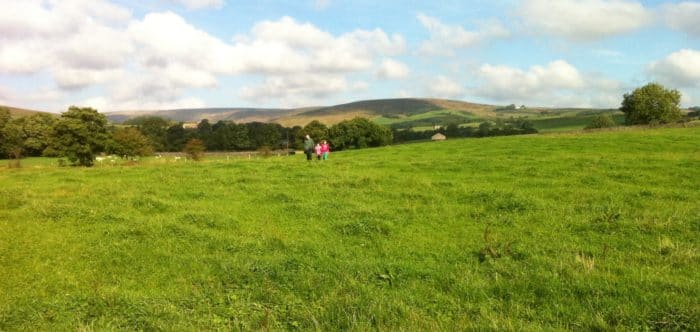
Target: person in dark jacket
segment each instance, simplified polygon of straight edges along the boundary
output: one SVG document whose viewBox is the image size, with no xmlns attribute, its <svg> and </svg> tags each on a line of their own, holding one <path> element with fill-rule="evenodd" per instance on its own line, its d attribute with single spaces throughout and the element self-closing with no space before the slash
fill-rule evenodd
<svg viewBox="0 0 700 332">
<path fill-rule="evenodd" d="M 305 137 L 304 143 L 303 144 L 304 148 L 304 152 L 306 155 L 308 161 L 312 161 L 312 156 L 314 152 L 314 148 L 315 144 L 313 140 L 308 134 Z"/>
</svg>

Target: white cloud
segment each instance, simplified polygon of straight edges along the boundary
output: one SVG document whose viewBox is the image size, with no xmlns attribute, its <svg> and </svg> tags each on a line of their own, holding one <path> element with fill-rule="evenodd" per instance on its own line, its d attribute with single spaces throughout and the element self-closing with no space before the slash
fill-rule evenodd
<svg viewBox="0 0 700 332">
<path fill-rule="evenodd" d="M 591 74 L 584 76 L 573 66 L 562 60 L 557 60 L 543 66 L 533 66 L 526 70 L 507 66 L 486 64 L 481 66 L 477 73 L 479 83 L 476 92 L 479 96 L 488 98 L 498 103 L 512 103 L 545 106 L 610 107 L 614 107 L 619 101 L 623 88 L 619 82 Z"/>
<path fill-rule="evenodd" d="M 694 37 L 700 37 L 700 25 L 697 20 L 700 16 L 700 2 L 686 2 L 688 1 L 675 4 L 666 4 L 661 7 L 661 12 L 667 24 L 671 27 L 678 30 L 683 31 Z"/>
<path fill-rule="evenodd" d="M 34 40 L 29 40 L 17 42 L 2 41 L 4 44 L 0 46 L 0 72 L 4 73 L 19 74 L 29 74 L 36 73 L 50 64 L 51 58 L 49 53 L 46 49 L 46 45 L 42 42 Z"/>
<path fill-rule="evenodd" d="M 420 22 L 430 33 L 430 39 L 424 42 L 421 46 L 419 52 L 426 55 L 431 55 L 452 56 L 454 53 L 454 49 L 471 47 L 488 38 L 501 38 L 509 36 L 509 32 L 500 22 L 490 22 L 482 26 L 480 31 L 467 31 L 462 26 L 456 25 L 447 25 L 440 21 L 439 19 L 422 14 L 418 14 L 417 18 Z"/>
<path fill-rule="evenodd" d="M 131 13 L 123 8 L 102 0 L 48 1 L 29 0 L 3 2 L 3 9 L 0 13 L 0 71 L 15 74 L 33 74 L 45 69 L 59 67 L 57 70 L 66 70 L 74 68 L 90 68 L 102 70 L 111 67 L 120 67 L 130 51 L 130 43 L 123 31 L 118 30 L 117 26 L 124 25 L 131 17 Z"/>
<path fill-rule="evenodd" d="M 410 71 L 406 65 L 398 61 L 391 59 L 385 59 L 382 63 L 379 69 L 376 74 L 376 76 L 382 79 L 405 79 L 410 75 Z"/>
<path fill-rule="evenodd" d="M 85 28 L 78 32 L 67 37 L 59 44 L 55 45 L 54 54 L 56 61 L 69 68 L 102 70 L 121 67 L 126 63 L 133 52 L 132 42 L 128 35 L 120 30 L 105 26 L 87 22 Z"/>
<path fill-rule="evenodd" d="M 194 10 L 209 8 L 213 8 L 218 9 L 222 8 L 226 2 L 223 0 L 171 0 L 171 2 L 177 3 L 183 5 L 189 9 Z"/>
<path fill-rule="evenodd" d="M 664 83 L 677 87 L 700 87 L 700 51 L 691 49 L 683 49 L 669 55 L 665 58 L 649 65 L 649 71 L 654 77 Z"/>
<path fill-rule="evenodd" d="M 464 87 L 460 84 L 449 78 L 441 75 L 437 77 L 429 83 L 428 91 L 431 93 L 431 97 L 446 98 L 458 98 L 463 96 L 465 92 Z"/>
<path fill-rule="evenodd" d="M 653 22 L 653 13 L 636 1 L 617 0 L 526 0 L 520 8 L 518 14 L 527 28 L 542 33 L 579 41 L 600 39 L 637 30 Z"/>
<path fill-rule="evenodd" d="M 319 48 L 334 42 L 333 36 L 329 33 L 321 30 L 309 23 L 300 23 L 290 17 L 286 16 L 276 21 L 263 21 L 255 25 L 251 30 L 253 38 L 270 42 L 279 42 L 294 48 L 319 47 Z"/>
<path fill-rule="evenodd" d="M 185 97 L 168 101 L 148 100 L 144 101 L 140 100 L 133 100 L 117 101 L 104 97 L 92 97 L 76 103 L 76 106 L 87 107 L 91 107 L 96 109 L 101 112 L 129 110 L 133 111 L 142 110 L 164 110 L 175 109 L 198 108 L 202 108 L 207 107 L 206 103 L 200 99 L 195 97 Z"/>
<path fill-rule="evenodd" d="M 171 12 L 152 13 L 145 16 L 143 20 L 131 23 L 127 31 L 138 47 L 138 56 L 144 66 L 149 67 L 164 67 L 170 64 L 178 64 L 208 71 L 223 72 L 228 63 L 234 60 L 230 58 L 232 51 L 231 46 L 201 30 L 195 28 L 178 15 Z"/>
<path fill-rule="evenodd" d="M 80 69 L 65 67 L 57 67 L 52 73 L 55 81 L 60 88 L 69 90 L 74 89 L 79 89 L 90 85 L 108 82 L 122 77 L 123 71 L 120 69 L 96 70 L 90 69 Z"/>
<path fill-rule="evenodd" d="M 237 61 L 237 72 L 276 72 L 290 73 L 321 72 L 332 73 L 361 71 L 370 68 L 378 55 L 397 55 L 403 53 L 406 47 L 403 37 L 399 35 L 390 36 L 380 29 L 370 30 L 356 30 L 336 37 L 308 23 L 300 23 L 289 17 L 284 17 L 277 21 L 263 21 L 254 26 L 249 36 L 239 36 L 238 41 L 234 46 L 234 57 Z"/>
<path fill-rule="evenodd" d="M 293 94 L 302 95 L 298 99 L 313 100 L 349 91 L 357 91 L 369 88 L 366 82 L 348 83 L 347 75 L 376 74 L 386 78 L 400 78 L 408 75 L 408 69 L 398 61 L 387 60 L 379 64 L 378 59 L 404 54 L 407 44 L 400 34 L 389 35 L 380 29 L 368 30 L 360 29 L 335 35 L 306 22 L 299 22 L 290 17 L 256 23 L 248 33 L 230 41 L 224 41 L 194 26 L 181 16 L 172 12 L 150 13 L 139 19 L 132 19 L 130 11 L 104 0 L 29 0 L 4 3 L 0 15 L 0 73 L 10 75 L 40 75 L 51 78 L 56 86 L 69 92 L 90 87 L 105 94 L 88 100 L 104 103 L 102 109 L 120 107 L 139 108 L 136 104 L 149 105 L 181 104 L 183 94 L 192 88 L 217 88 L 221 76 L 248 74 L 261 77 L 265 82 L 260 86 L 247 88 L 242 95 L 250 99 L 289 100 Z M 193 9 L 223 5 L 223 1 L 190 1 L 182 3 Z M 276 92 L 276 88 L 289 89 L 289 93 Z"/>
<path fill-rule="evenodd" d="M 243 99 L 256 102 L 263 103 L 275 100 L 279 100 L 284 101 L 286 105 L 302 106 L 304 102 L 310 102 L 330 96 L 347 90 L 349 85 L 345 77 L 337 75 L 318 75 L 308 74 L 306 75 L 299 75 L 277 76 L 269 77 L 260 85 L 253 87 L 246 87 L 241 90 L 240 95 Z"/>
</svg>

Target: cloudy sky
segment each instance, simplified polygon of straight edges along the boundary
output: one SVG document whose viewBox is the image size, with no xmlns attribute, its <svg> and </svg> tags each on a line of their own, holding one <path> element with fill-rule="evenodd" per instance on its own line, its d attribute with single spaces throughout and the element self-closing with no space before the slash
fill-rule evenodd
<svg viewBox="0 0 700 332">
<path fill-rule="evenodd" d="M 564 0 L 400 0 L 246 0 L 0 0 L 0 104 L 57 112 L 63 111 L 70 105 L 91 106 L 101 111 L 203 107 L 290 107 L 337 104 L 365 99 L 408 97 L 436 97 L 502 105 L 510 103 L 541 106 L 618 107 L 624 93 L 654 80 L 683 93 L 682 107 L 700 104 L 700 1 Z"/>
</svg>

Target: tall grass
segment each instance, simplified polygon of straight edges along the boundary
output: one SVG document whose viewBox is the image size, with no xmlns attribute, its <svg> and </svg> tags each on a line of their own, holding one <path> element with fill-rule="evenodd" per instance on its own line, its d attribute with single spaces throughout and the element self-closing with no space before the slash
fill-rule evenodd
<svg viewBox="0 0 700 332">
<path fill-rule="evenodd" d="M 33 160 L 32 167 L 0 170 L 0 330 L 132 329 L 199 330 L 219 329 L 424 330 L 481 329 L 504 330 L 572 329 L 576 330 L 647 329 L 698 330 L 700 199 L 700 128 L 621 131 L 455 140 L 334 153 L 328 162 L 306 162 L 302 156 L 241 159 L 211 159 L 196 163 L 146 161 L 131 167 L 59 168 Z"/>
</svg>

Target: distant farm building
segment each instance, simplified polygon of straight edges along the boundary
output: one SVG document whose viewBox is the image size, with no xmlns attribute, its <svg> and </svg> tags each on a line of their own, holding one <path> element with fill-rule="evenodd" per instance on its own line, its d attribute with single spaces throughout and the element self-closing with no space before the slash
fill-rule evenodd
<svg viewBox="0 0 700 332">
<path fill-rule="evenodd" d="M 432 141 L 442 141 L 446 139 L 446 136 L 440 133 L 434 134 L 431 138 Z"/>
<path fill-rule="evenodd" d="M 197 123 L 193 123 L 187 122 L 189 123 L 183 123 L 183 125 L 182 125 L 184 129 L 196 129 L 198 125 Z"/>
</svg>

